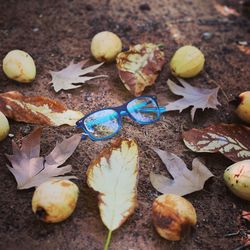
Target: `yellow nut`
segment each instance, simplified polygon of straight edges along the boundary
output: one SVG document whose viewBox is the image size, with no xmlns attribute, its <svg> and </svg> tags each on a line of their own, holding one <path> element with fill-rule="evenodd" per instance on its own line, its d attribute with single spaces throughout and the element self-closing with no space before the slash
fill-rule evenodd
<svg viewBox="0 0 250 250">
<path fill-rule="evenodd" d="M 155 227 L 160 236 L 168 240 L 177 241 L 188 234 L 190 232 L 190 228 L 197 223 L 197 218 L 195 209 L 189 201 L 182 197 L 177 195 L 171 194 L 164 194 L 155 199 L 153 203 L 152 211 L 153 221 Z"/>
<path fill-rule="evenodd" d="M 3 70 L 7 77 L 11 79 L 19 82 L 26 83 L 33 81 L 36 75 L 36 69 L 34 61 L 32 57 L 27 53 L 21 50 L 12 50 L 7 54 L 3 60 Z"/>
<path fill-rule="evenodd" d="M 106 62 L 110 62 L 115 60 L 117 55 L 121 52 L 122 48 L 122 43 L 119 37 L 115 34 L 111 32 L 107 31 L 104 31 L 99 33 L 94 36 L 91 42 L 91 52 L 93 56 L 97 61 Z"/>
<path fill-rule="evenodd" d="M 4 114 L 0 111 L 0 141 L 4 140 L 7 136 L 9 132 L 10 128 L 9 123 L 7 119 Z"/>
<path fill-rule="evenodd" d="M 227 168 L 224 173 L 224 179 L 226 184 L 231 191 L 237 196 L 243 199 L 250 201 L 250 160 L 244 160 L 239 162 L 235 163 Z"/>
<path fill-rule="evenodd" d="M 38 218 L 45 222 L 52 223 L 60 222 L 68 218 L 73 212 L 75 208 L 77 203 L 79 190 L 76 184 L 68 180 L 58 180 L 54 180 L 48 181 L 38 186 L 33 195 L 32 202 L 32 209 Z"/>
<path fill-rule="evenodd" d="M 250 91 L 247 91 L 240 94 L 238 99 L 239 103 L 238 107 L 236 108 L 235 112 L 239 118 L 246 122 L 250 124 Z"/>
<path fill-rule="evenodd" d="M 181 47 L 177 50 L 171 60 L 170 65 L 171 71 L 173 75 L 184 78 L 190 78 L 195 76 L 202 70 L 204 66 L 205 60 L 203 53 L 197 48 L 193 46 L 189 45 Z"/>
</svg>

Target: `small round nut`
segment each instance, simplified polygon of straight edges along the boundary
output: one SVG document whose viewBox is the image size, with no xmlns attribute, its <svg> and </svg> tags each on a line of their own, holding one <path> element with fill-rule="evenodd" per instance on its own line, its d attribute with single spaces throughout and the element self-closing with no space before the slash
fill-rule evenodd
<svg viewBox="0 0 250 250">
<path fill-rule="evenodd" d="M 0 111 L 0 141 L 4 140 L 7 136 L 9 132 L 10 128 L 9 123 L 7 119 L 4 114 Z"/>
<path fill-rule="evenodd" d="M 115 34 L 111 32 L 107 31 L 104 31 L 99 33 L 94 36 L 91 42 L 91 52 L 93 56 L 97 61 L 104 62 L 110 62 L 115 60 L 117 55 L 121 52 L 122 48 L 122 43 L 120 38 Z"/>
<path fill-rule="evenodd" d="M 237 196 L 245 200 L 246 200 L 250 201 L 250 160 L 242 160 L 244 161 L 237 162 L 233 164 L 226 169 L 224 173 L 224 180 L 229 189 Z"/>
<path fill-rule="evenodd" d="M 170 62 L 170 68 L 173 75 L 184 78 L 190 78 L 195 76 L 200 73 L 204 66 L 205 60 L 205 58 L 202 52 L 197 48 L 193 46 L 189 45 L 180 48 L 176 51 Z"/>
<path fill-rule="evenodd" d="M 53 223 L 60 222 L 68 218 L 73 212 L 75 208 L 77 203 L 79 190 L 76 184 L 68 180 L 59 180 L 55 179 L 50 181 L 45 182 L 38 186 L 33 195 L 32 202 L 32 209 L 35 214 L 41 220 L 48 223 Z"/>
<path fill-rule="evenodd" d="M 36 75 L 36 67 L 33 59 L 27 52 L 20 50 L 12 50 L 7 54 L 3 60 L 3 70 L 7 77 L 11 79 L 19 82 L 26 83 L 33 81 Z"/>
<path fill-rule="evenodd" d="M 189 201 L 182 197 L 177 195 L 171 194 L 164 194 L 155 199 L 153 203 L 152 211 L 153 221 L 155 227 L 160 236 L 168 240 L 175 241 L 180 240 L 183 236 L 187 235 L 190 231 L 191 226 L 195 225 L 197 221 L 196 211 L 193 206 Z"/>
</svg>

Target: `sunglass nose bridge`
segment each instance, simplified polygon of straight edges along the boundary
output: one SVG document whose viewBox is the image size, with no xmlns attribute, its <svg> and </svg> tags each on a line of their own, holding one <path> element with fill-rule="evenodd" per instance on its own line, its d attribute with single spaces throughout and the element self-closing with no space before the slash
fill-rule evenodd
<svg viewBox="0 0 250 250">
<path fill-rule="evenodd" d="M 120 111 L 120 115 L 123 116 L 129 115 L 128 114 L 128 112 L 124 110 L 122 111 Z"/>
</svg>

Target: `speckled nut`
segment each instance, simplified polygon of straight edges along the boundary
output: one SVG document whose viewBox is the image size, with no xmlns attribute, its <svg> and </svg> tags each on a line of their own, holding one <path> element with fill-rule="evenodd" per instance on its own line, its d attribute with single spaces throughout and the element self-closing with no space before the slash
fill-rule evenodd
<svg viewBox="0 0 250 250">
<path fill-rule="evenodd" d="M 169 194 L 164 194 L 155 199 L 153 203 L 152 212 L 153 222 L 156 229 L 160 236 L 168 240 L 174 241 L 178 241 L 183 237 L 189 234 L 191 226 L 195 225 L 197 221 L 196 212 L 193 206 L 189 201 L 182 197 L 177 195 Z"/>
<path fill-rule="evenodd" d="M 0 111 L 0 141 L 4 140 L 7 136 L 9 132 L 10 128 L 9 123 L 7 119 L 4 114 Z"/>
<path fill-rule="evenodd" d="M 76 184 L 68 180 L 58 180 L 54 180 L 48 181 L 38 186 L 33 195 L 32 202 L 32 211 L 36 214 L 37 218 L 45 222 L 49 223 L 53 223 L 60 222 L 68 218 L 73 212 L 75 208 L 77 203 L 79 190 Z"/>
<path fill-rule="evenodd" d="M 115 60 L 117 55 L 121 52 L 122 48 L 122 43 L 120 38 L 115 34 L 111 32 L 107 31 L 104 31 L 99 33 L 94 36 L 91 42 L 91 52 L 93 56 L 97 61 L 104 62 L 110 62 Z"/>
<path fill-rule="evenodd" d="M 33 81 L 36 75 L 36 69 L 35 64 L 33 59 L 29 54 L 24 51 L 20 50 L 12 50 L 7 54 L 3 60 L 3 70 L 7 77 L 11 79 L 19 82 L 26 83 Z"/>
<path fill-rule="evenodd" d="M 231 191 L 237 196 L 243 199 L 250 201 L 250 160 L 244 160 L 233 164 L 226 169 L 224 173 L 224 179 L 226 184 Z"/>
<path fill-rule="evenodd" d="M 203 53 L 197 48 L 193 46 L 188 45 L 182 47 L 177 50 L 171 60 L 170 64 L 170 68 L 173 75 L 184 78 L 190 78 L 195 76 L 200 73 L 204 66 L 205 60 Z"/>
</svg>

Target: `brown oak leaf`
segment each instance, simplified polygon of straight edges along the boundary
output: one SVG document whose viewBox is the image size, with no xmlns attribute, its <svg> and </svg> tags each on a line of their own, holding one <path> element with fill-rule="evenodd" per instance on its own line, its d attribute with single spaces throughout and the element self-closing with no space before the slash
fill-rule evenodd
<svg viewBox="0 0 250 250">
<path fill-rule="evenodd" d="M 58 168 L 60 166 L 72 155 L 79 143 L 81 139 L 81 135 L 77 134 L 67 139 L 64 139 L 61 143 L 57 143 L 55 147 L 50 154 L 45 157 L 40 157 L 40 146 L 41 128 L 36 129 L 30 134 L 22 139 L 22 145 L 20 149 L 13 139 L 12 144 L 13 155 L 6 155 L 13 167 L 7 166 L 8 168 L 14 176 L 18 184 L 17 189 L 26 189 L 38 186 L 44 182 L 51 179 L 68 179 L 77 178 L 74 176 L 64 176 L 58 177 L 59 175 L 63 175 L 71 171 L 72 167 L 69 165 Z"/>
<path fill-rule="evenodd" d="M 93 72 L 103 64 L 103 63 L 98 64 L 87 67 L 83 69 L 82 68 L 87 62 L 89 60 L 85 60 L 78 63 L 70 62 L 70 64 L 65 68 L 59 71 L 50 71 L 50 73 L 52 77 L 52 79 L 50 83 L 52 83 L 55 91 L 58 92 L 63 89 L 64 90 L 68 90 L 78 88 L 82 86 L 83 85 L 79 85 L 79 83 L 84 83 L 87 81 L 97 78 L 103 77 L 107 77 L 106 75 L 88 76 L 86 75 Z"/>
<path fill-rule="evenodd" d="M 128 51 L 119 53 L 116 59 L 117 61 L 117 66 L 119 75 L 126 88 L 134 95 L 136 96 L 140 96 L 146 86 L 149 86 L 154 84 L 157 77 L 163 66 L 165 62 L 164 56 L 164 52 L 159 49 L 159 46 L 151 43 L 145 43 L 143 44 L 138 44 L 134 46 L 130 46 L 130 48 Z"/>
<path fill-rule="evenodd" d="M 192 163 L 192 170 L 189 170 L 183 160 L 174 154 L 172 153 L 155 148 L 154 150 L 159 156 L 165 165 L 168 171 L 174 179 L 171 179 L 165 176 L 151 172 L 150 175 L 150 180 L 154 188 L 158 191 L 162 193 L 169 194 L 174 194 L 182 196 L 203 189 L 204 184 L 206 180 L 213 176 L 213 175 L 205 165 L 197 158 L 194 159 Z"/>
<path fill-rule="evenodd" d="M 221 105 L 218 101 L 217 97 L 219 88 L 209 89 L 193 87 L 185 81 L 179 78 L 178 77 L 179 82 L 183 85 L 181 87 L 173 82 L 174 81 L 168 80 L 167 83 L 171 91 L 175 94 L 181 96 L 183 96 L 183 98 L 177 100 L 172 102 L 168 103 L 165 107 L 167 111 L 179 110 L 181 112 L 182 110 L 192 106 L 191 113 L 191 117 L 193 121 L 194 117 L 194 116 L 197 109 L 201 109 L 203 110 L 207 108 L 217 109 L 217 105 Z"/>
<path fill-rule="evenodd" d="M 22 95 L 20 92 L 14 91 L 3 93 L 0 94 L 0 111 L 4 113 L 7 117 L 17 121 L 23 122 L 43 125 L 58 126 L 65 124 L 73 126 L 75 125 L 76 121 L 83 117 L 83 115 L 81 112 L 67 109 L 67 107 L 58 101 L 42 96 L 35 96 L 31 97 Z"/>
<path fill-rule="evenodd" d="M 194 128 L 182 134 L 184 142 L 187 147 L 193 151 L 198 152 L 208 152 L 212 153 L 219 152 L 226 156 L 228 158 L 235 162 L 241 161 L 246 159 L 250 159 L 250 143 L 249 139 L 250 135 L 250 128 L 242 125 L 232 124 L 217 124 L 206 128 L 200 129 L 196 129 Z"/>
</svg>

